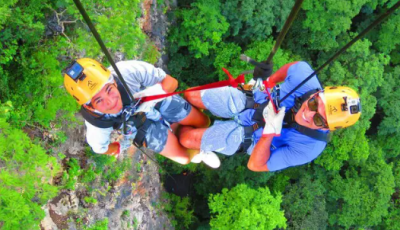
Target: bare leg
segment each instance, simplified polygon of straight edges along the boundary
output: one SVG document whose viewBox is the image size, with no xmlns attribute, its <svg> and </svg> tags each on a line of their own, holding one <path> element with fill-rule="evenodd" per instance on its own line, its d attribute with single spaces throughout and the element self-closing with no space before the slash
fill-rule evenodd
<svg viewBox="0 0 400 230">
<path fill-rule="evenodd" d="M 170 131 L 168 131 L 168 137 L 167 142 L 164 148 L 160 153 L 162 155 L 176 162 L 184 165 L 190 163 L 190 160 L 193 155 L 198 153 L 199 151 L 188 150 L 188 149 L 183 147 L 179 142 L 177 137 Z"/>
<path fill-rule="evenodd" d="M 189 126 L 193 126 L 197 128 L 204 128 L 209 126 L 211 122 L 210 121 L 209 117 L 207 116 L 196 108 L 194 107 L 193 106 L 190 112 L 187 117 L 180 121 L 179 124 Z"/>
<path fill-rule="evenodd" d="M 201 140 L 204 133 L 207 129 L 208 128 L 197 128 L 197 129 L 189 127 L 183 127 L 180 134 L 179 139 L 181 144 L 185 147 L 191 149 L 200 149 L 201 145 Z"/>
<path fill-rule="evenodd" d="M 203 103 L 201 98 L 201 94 L 200 91 L 194 91 L 190 92 L 185 92 L 184 95 L 185 99 L 191 104 L 196 107 L 200 109 L 207 109 Z"/>
</svg>

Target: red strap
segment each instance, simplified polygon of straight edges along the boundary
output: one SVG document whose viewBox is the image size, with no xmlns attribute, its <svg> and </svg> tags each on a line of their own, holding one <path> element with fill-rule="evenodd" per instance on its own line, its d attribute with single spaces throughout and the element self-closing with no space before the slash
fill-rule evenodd
<svg viewBox="0 0 400 230">
<path fill-rule="evenodd" d="M 270 101 L 271 102 L 275 113 L 277 114 L 278 112 L 277 108 L 273 100 L 268 88 L 266 87 L 265 87 L 268 97 Z M 265 82 L 264 83 L 265 85 Z"/>
<path fill-rule="evenodd" d="M 142 97 L 141 101 L 144 102 L 150 101 L 167 97 L 186 92 L 202 90 L 215 88 L 229 86 L 236 88 L 236 86 L 237 88 L 239 83 L 244 83 L 245 81 L 244 74 L 239 75 L 236 79 L 229 73 L 229 71 L 224 68 L 222 68 L 223 70 L 227 75 L 229 79 L 227 80 L 212 83 L 200 86 L 193 87 L 193 88 L 177 92 L 170 93 L 157 95 Z"/>
</svg>

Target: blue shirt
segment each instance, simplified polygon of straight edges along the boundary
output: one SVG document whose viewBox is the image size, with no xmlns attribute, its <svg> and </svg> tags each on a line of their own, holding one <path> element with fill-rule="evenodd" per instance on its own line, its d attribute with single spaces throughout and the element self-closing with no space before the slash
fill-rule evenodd
<svg viewBox="0 0 400 230">
<path fill-rule="evenodd" d="M 271 146 L 271 154 L 267 164 L 269 171 L 274 171 L 283 169 L 288 167 L 300 165 L 310 162 L 320 155 L 326 146 L 326 142 L 317 140 L 300 133 L 293 128 L 283 128 L 280 137 L 274 137 Z M 280 86 L 280 100 L 306 78 L 314 72 L 306 62 L 299 62 L 289 67 L 285 81 Z M 294 105 L 294 99 L 303 95 L 309 91 L 322 87 L 316 77 L 314 77 L 298 89 L 284 101 L 283 101 L 280 106 L 286 106 L 286 112 L 290 110 Z M 242 125 L 251 125 L 255 123 L 251 119 L 255 111 L 254 109 L 249 109 L 242 112 L 239 116 Z M 247 151 L 251 153 L 255 145 L 259 140 L 261 138 L 263 129 L 261 128 L 253 132 L 253 144 Z M 254 96 L 256 103 L 262 103 L 266 101 L 267 94 L 262 92 L 255 92 Z M 272 98 L 277 95 L 272 94 Z"/>
</svg>

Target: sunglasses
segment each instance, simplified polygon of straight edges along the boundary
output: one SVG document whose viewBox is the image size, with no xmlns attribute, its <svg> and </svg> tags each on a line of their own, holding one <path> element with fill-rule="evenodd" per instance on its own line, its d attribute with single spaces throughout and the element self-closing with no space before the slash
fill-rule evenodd
<svg viewBox="0 0 400 230">
<path fill-rule="evenodd" d="M 308 107 L 310 111 L 312 111 L 316 112 L 314 116 L 313 117 L 314 124 L 319 127 L 326 128 L 328 128 L 327 122 L 323 117 L 318 111 L 318 101 L 316 97 L 319 95 L 317 94 L 308 100 Z"/>
</svg>

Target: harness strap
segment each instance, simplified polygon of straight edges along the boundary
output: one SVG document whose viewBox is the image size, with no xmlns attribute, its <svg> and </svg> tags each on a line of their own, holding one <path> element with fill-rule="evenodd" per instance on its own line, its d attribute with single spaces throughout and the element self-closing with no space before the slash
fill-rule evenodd
<svg viewBox="0 0 400 230">
<path fill-rule="evenodd" d="M 127 91 L 119 79 L 120 78 L 114 78 L 117 84 L 117 87 L 120 93 L 123 105 L 123 106 L 127 106 L 131 105 L 131 101 L 129 95 Z M 136 100 L 133 101 L 136 102 Z"/>
<path fill-rule="evenodd" d="M 81 106 L 81 108 L 79 112 L 87 122 L 88 122 L 94 126 L 100 128 L 108 128 L 112 127 L 116 129 L 118 129 L 122 123 L 120 117 L 113 117 L 105 118 L 105 116 L 104 114 L 100 115 L 95 113 L 90 110 L 87 109 L 83 106 Z"/>
<path fill-rule="evenodd" d="M 285 128 L 293 128 L 297 130 L 299 132 L 314 139 L 328 143 L 330 140 L 330 138 L 329 133 L 320 132 L 320 131 L 308 128 L 309 127 L 302 126 L 296 123 L 290 123 L 292 124 L 284 125 L 282 126 Z"/>
<path fill-rule="evenodd" d="M 129 122 L 133 124 L 137 130 L 136 136 L 135 137 L 133 141 L 134 144 L 140 147 L 144 146 L 146 147 L 147 145 L 146 140 L 146 136 L 148 128 L 149 128 L 153 121 L 149 120 L 143 112 L 140 112 L 129 118 Z M 125 129 L 126 125 L 124 123 L 124 132 L 128 131 L 126 130 Z"/>
</svg>

